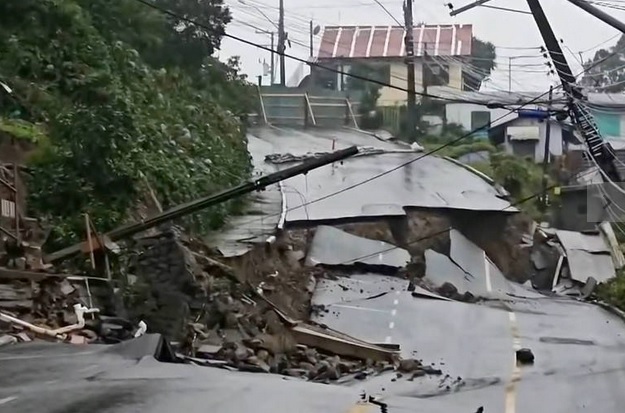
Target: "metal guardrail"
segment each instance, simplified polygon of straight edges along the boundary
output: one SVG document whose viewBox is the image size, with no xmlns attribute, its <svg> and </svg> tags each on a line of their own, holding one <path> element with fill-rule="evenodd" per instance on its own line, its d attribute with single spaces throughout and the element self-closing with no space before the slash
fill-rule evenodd
<svg viewBox="0 0 625 413">
<path fill-rule="evenodd" d="M 260 86 L 257 87 L 257 88 L 259 96 L 260 105 L 264 123 L 266 126 L 268 123 L 267 116 L 264 103 L 263 95 L 261 91 Z"/>
<path fill-rule="evenodd" d="M 343 97 L 310 95 L 306 92 L 302 93 L 262 93 L 259 88 L 259 97 L 261 101 L 261 107 L 266 124 L 294 124 L 306 127 L 311 126 L 343 126 L 352 125 L 358 129 L 357 117 L 354 111 L 353 106 L 349 99 Z M 338 111 L 335 109 L 344 109 L 344 111 Z M 344 114 L 336 115 L 341 112 Z"/>
</svg>

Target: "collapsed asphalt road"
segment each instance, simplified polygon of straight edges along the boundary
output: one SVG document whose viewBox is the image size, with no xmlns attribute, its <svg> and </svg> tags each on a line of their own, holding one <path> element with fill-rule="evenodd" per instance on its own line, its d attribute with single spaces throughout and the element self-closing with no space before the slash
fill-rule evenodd
<svg viewBox="0 0 625 413">
<path fill-rule="evenodd" d="M 329 277 L 317 284 L 312 303 L 323 310 L 314 319 L 337 330 L 374 343 L 399 345 L 403 356 L 431 363 L 431 374 L 402 374 L 392 370 L 363 381 L 345 377 L 332 385 L 313 383 L 300 379 L 260 373 L 250 373 L 167 362 L 158 336 L 150 335 L 112 346 L 29 343 L 0 347 L 0 412 L 129 412 L 291 412 L 313 413 L 383 411 L 378 405 L 358 405 L 363 393 L 383 401 L 388 412 L 473 413 L 589 412 L 622 412 L 625 357 L 625 321 L 598 307 L 567 298 L 547 297 L 507 280 L 481 249 L 470 247 L 452 232 L 452 245 L 448 255 L 434 250 L 426 254 L 424 280 L 436 288 L 453 282 L 459 294 L 472 293 L 472 303 L 454 301 L 420 285 L 410 286 L 408 280 L 372 273 L 359 274 L 352 270 L 350 276 Z M 415 163 L 410 171 L 400 170 L 388 175 L 395 180 L 360 186 L 357 196 L 336 197 L 292 211 L 279 205 L 283 195 L 289 208 L 308 202 L 415 157 L 415 153 L 395 153 L 376 158 L 364 156 L 299 180 L 293 180 L 258 200 L 260 212 L 274 216 L 255 226 L 237 227 L 225 237 L 221 250 L 227 255 L 246 250 L 235 246 L 266 235 L 275 225 L 350 217 L 368 218 L 391 215 L 407 215 L 405 207 L 500 209 L 508 205 L 491 186 L 460 167 L 439 161 Z M 324 240 L 308 251 L 308 265 L 337 265 L 363 262 L 370 268 L 401 267 L 411 255 L 402 249 L 376 254 L 389 246 L 379 240 L 351 239 L 341 244 Z M 375 146 L 375 139 L 355 132 L 319 132 L 318 136 L 299 132 L 261 130 L 253 141 L 263 149 L 258 156 L 293 151 L 296 157 L 309 152 L 329 150 L 335 138 L 339 147 L 349 144 Z M 516 366 L 515 351 L 523 346 L 531 349 L 536 358 L 534 365 Z M 381 196 L 378 189 L 395 181 L 394 197 Z M 318 231 L 316 235 L 339 239 L 336 230 Z M 450 271 L 451 264 L 464 266 L 464 272 Z M 453 239 L 466 246 L 461 251 L 454 248 Z M 357 177 L 342 168 L 359 172 Z M 277 218 L 274 211 L 283 211 Z"/>
<path fill-rule="evenodd" d="M 158 348 L 158 336 L 148 335 L 132 341 L 112 346 L 28 343 L 0 348 L 0 409 L 4 412 L 102 412 L 121 413 L 142 411 L 155 413 L 172 411 L 229 413 L 235 411 L 280 412 L 338 412 L 377 411 L 375 406 L 356 406 L 363 392 L 379 396 L 388 405 L 388 412 L 474 412 L 482 405 L 485 412 L 584 412 L 589 411 L 618 412 L 625 401 L 622 389 L 625 382 L 625 331 L 622 320 L 595 306 L 564 299 L 538 299 L 480 305 L 426 298 L 415 298 L 409 291 L 394 289 L 374 299 L 346 300 L 341 304 L 330 305 L 323 322 L 349 333 L 378 341 L 391 337 L 392 342 L 401 344 L 403 352 L 436 361 L 434 367 L 441 370 L 441 375 L 412 378 L 391 373 L 362 382 L 347 383 L 343 386 L 318 384 L 270 375 L 237 372 L 156 361 L 154 355 Z M 514 349 L 520 346 L 530 347 L 537 357 L 533 366 L 514 367 Z M 376 276 L 375 282 L 386 282 Z"/>
<path fill-rule="evenodd" d="M 596 306 L 567 299 L 548 298 L 518 299 L 471 304 L 433 298 L 415 297 L 404 288 L 398 288 L 396 280 L 370 275 L 357 276 L 363 284 L 378 283 L 386 286 L 385 294 L 367 298 L 358 293 L 359 285 L 350 295 L 336 285 L 326 285 L 317 300 L 324 303 L 327 311 L 319 320 L 330 327 L 373 342 L 391 342 L 400 345 L 404 355 L 435 361 L 434 367 L 443 371 L 438 378 L 424 377 L 409 381 L 398 380 L 390 384 L 388 378 L 373 378 L 376 385 L 387 389 L 390 401 L 407 397 L 418 399 L 412 411 L 435 411 L 418 407 L 424 401 L 438 401 L 448 407 L 450 412 L 467 411 L 466 406 L 484 406 L 485 412 L 582 412 L 587 411 L 618 412 L 625 401 L 625 396 L 621 390 L 625 382 L 625 323 L 619 318 Z M 530 348 L 537 359 L 532 366 L 516 367 L 515 351 L 523 347 Z"/>
</svg>

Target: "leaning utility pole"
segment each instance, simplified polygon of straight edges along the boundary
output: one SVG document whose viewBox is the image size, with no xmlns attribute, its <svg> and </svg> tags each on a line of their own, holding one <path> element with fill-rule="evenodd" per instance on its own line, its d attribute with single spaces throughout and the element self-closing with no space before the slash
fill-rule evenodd
<svg viewBox="0 0 625 413">
<path fill-rule="evenodd" d="M 405 42 L 407 73 L 407 104 L 406 123 L 408 135 L 407 137 L 412 140 L 416 138 L 415 134 L 416 130 L 416 101 L 415 78 L 414 34 L 413 25 L 413 21 L 412 0 L 405 0 L 404 9 L 405 30 L 406 30 Z"/>
<path fill-rule="evenodd" d="M 301 174 L 306 174 L 311 171 L 334 162 L 342 161 L 359 153 L 358 147 L 352 146 L 347 148 L 332 152 L 273 173 L 248 180 L 234 187 L 182 204 L 173 207 L 156 215 L 137 222 L 124 225 L 104 234 L 103 243 L 107 240 L 114 241 L 130 237 L 135 234 L 215 205 L 221 204 L 227 201 L 255 191 L 263 190 L 271 185 Z M 44 262 L 48 263 L 58 261 L 79 253 L 85 250 L 85 241 L 44 256 Z"/>
<path fill-rule="evenodd" d="M 278 50 L 280 62 L 280 85 L 285 87 L 286 81 L 285 56 L 286 42 L 286 38 L 284 26 L 284 0 L 279 0 L 279 12 L 278 35 Z"/>
<path fill-rule="evenodd" d="M 597 18 L 601 20 L 605 23 L 615 28 L 625 34 L 625 23 L 617 19 L 611 15 L 598 8 L 584 0 L 567 0 L 571 3 L 582 9 Z"/>
</svg>

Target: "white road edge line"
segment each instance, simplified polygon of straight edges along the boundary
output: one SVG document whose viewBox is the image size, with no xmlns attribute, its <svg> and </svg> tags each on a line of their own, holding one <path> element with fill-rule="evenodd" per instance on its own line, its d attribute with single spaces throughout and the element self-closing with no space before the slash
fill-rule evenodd
<svg viewBox="0 0 625 413">
<path fill-rule="evenodd" d="M 0 405 L 3 405 L 15 400 L 19 397 L 15 396 L 11 396 L 9 397 L 5 397 L 7 398 L 0 399 Z"/>
<path fill-rule="evenodd" d="M 488 293 L 492 293 L 492 284 L 490 270 L 489 263 L 485 252 L 483 252 L 484 255 L 485 273 L 486 289 Z M 513 314 L 515 313 L 510 313 Z"/>
<path fill-rule="evenodd" d="M 370 308 L 353 306 L 341 304 L 332 304 L 331 307 L 334 307 L 352 309 L 366 311 L 384 313 L 389 313 L 389 311 Z"/>
</svg>

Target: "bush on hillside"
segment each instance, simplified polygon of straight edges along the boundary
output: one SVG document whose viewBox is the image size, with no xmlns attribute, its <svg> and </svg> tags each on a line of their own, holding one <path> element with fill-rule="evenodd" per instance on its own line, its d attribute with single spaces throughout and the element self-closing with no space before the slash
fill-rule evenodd
<svg viewBox="0 0 625 413">
<path fill-rule="evenodd" d="M 101 3 L 84 0 L 3 0 L 0 4 L 0 77 L 13 86 L 17 96 L 31 109 L 26 121 L 46 124 L 47 142 L 32 160 L 32 178 L 29 183 L 30 206 L 36 216 L 49 216 L 64 238 L 74 238 L 84 232 L 81 213 L 89 212 L 99 230 L 106 231 L 123 222 L 138 205 L 145 178 L 150 183 L 163 205 L 167 207 L 235 185 L 247 177 L 251 169 L 242 119 L 252 108 L 254 94 L 248 91 L 249 85 L 239 73 L 236 59 L 226 64 L 208 56 L 218 45 L 229 15 L 220 0 L 202 1 L 157 0 L 164 5 L 197 5 L 197 13 L 214 13 L 214 32 L 196 30 L 192 37 L 173 28 L 175 24 L 162 15 L 131 0 Z M 200 232 L 218 227 L 237 204 L 226 203 L 198 215 L 187 223 Z M 206 53 L 199 63 L 197 57 L 200 52 Z M 7 115 L 0 106 L 0 115 Z"/>
</svg>

